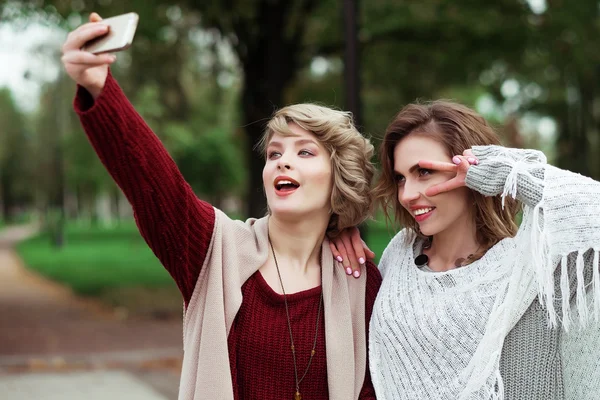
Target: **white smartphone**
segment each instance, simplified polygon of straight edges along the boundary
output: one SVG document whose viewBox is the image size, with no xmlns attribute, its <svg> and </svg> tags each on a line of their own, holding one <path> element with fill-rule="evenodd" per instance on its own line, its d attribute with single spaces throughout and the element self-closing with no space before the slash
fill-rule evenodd
<svg viewBox="0 0 600 400">
<path fill-rule="evenodd" d="M 109 26 L 108 33 L 100 37 L 94 39 L 86 43 L 81 50 L 97 54 L 121 51 L 130 47 L 132 43 L 137 28 L 139 17 L 137 13 L 133 12 L 101 20 L 101 22 Z"/>
</svg>

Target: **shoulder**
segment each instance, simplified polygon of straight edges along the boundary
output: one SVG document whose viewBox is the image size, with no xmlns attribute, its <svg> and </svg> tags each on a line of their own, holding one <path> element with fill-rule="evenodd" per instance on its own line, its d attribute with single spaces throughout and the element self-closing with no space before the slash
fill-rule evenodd
<svg viewBox="0 0 600 400">
<path fill-rule="evenodd" d="M 216 217 L 212 247 L 214 251 L 210 255 L 218 258 L 219 263 L 228 268 L 235 268 L 237 272 L 245 280 L 261 266 L 267 259 L 269 246 L 268 241 L 268 218 L 266 217 L 259 219 L 249 219 L 245 221 L 231 219 L 220 210 L 215 209 Z"/>
<path fill-rule="evenodd" d="M 417 235 L 411 230 L 404 228 L 394 236 L 384 250 L 379 263 L 379 269 L 383 277 L 385 277 L 386 273 L 390 266 L 398 264 L 401 259 L 405 256 L 407 251 L 411 251 L 411 247 Z"/>
<path fill-rule="evenodd" d="M 227 214 L 217 208 L 213 208 L 215 215 L 216 222 L 219 226 L 221 235 L 226 236 L 230 236 L 241 243 L 239 244 L 252 245 L 259 241 L 258 237 L 266 237 L 268 217 L 264 217 L 259 219 L 254 218 L 250 218 L 245 221 L 230 218 Z M 246 240 L 255 239 L 245 243 Z"/>
</svg>

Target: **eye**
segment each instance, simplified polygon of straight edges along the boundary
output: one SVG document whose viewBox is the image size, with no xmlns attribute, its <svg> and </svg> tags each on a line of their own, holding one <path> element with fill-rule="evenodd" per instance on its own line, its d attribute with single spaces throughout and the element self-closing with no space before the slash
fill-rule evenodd
<svg viewBox="0 0 600 400">
<path fill-rule="evenodd" d="M 279 152 L 275 151 L 272 151 L 268 153 L 268 159 L 273 159 L 280 156 L 281 154 Z"/>
<path fill-rule="evenodd" d="M 306 150 L 301 150 L 298 154 L 302 156 L 309 156 L 313 155 L 310 151 Z"/>
<path fill-rule="evenodd" d="M 394 177 L 395 182 L 400 185 L 401 184 L 403 184 L 405 180 L 405 178 L 404 176 L 399 174 L 395 174 Z"/>
<path fill-rule="evenodd" d="M 419 176 L 422 177 L 430 175 L 432 172 L 431 170 L 423 168 L 420 168 L 418 171 Z"/>
</svg>

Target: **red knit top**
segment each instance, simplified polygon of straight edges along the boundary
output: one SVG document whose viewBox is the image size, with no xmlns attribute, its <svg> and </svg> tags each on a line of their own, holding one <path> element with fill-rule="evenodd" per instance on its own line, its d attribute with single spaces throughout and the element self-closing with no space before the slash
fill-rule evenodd
<svg viewBox="0 0 600 400">
<path fill-rule="evenodd" d="M 92 145 L 110 174 L 120 187 L 132 205 L 136 222 L 143 237 L 178 285 L 187 307 L 209 247 L 215 221 L 215 213 L 211 205 L 197 198 L 160 141 L 132 106 L 113 77 L 109 75 L 103 92 L 95 102 L 85 89 L 79 87 L 74 103 L 75 109 Z M 295 391 L 294 367 L 283 296 L 273 291 L 257 270 L 242 286 L 243 301 L 228 337 L 229 355 L 235 399 L 280 400 L 293 398 Z M 320 286 L 287 296 L 293 335 L 296 351 L 299 378 L 303 375 L 312 349 L 321 290 Z M 327 370 L 326 365 L 324 313 L 321 313 L 316 352 L 309 370 L 300 387 L 303 398 L 310 400 L 328 400 L 327 374 L 336 372 Z M 366 311 L 367 328 L 377 292 L 381 283 L 381 277 L 376 267 L 369 262 L 367 266 Z M 368 369 L 360 399 L 376 399 Z M 349 347 L 353 346 L 351 338 L 340 337 Z"/>
</svg>

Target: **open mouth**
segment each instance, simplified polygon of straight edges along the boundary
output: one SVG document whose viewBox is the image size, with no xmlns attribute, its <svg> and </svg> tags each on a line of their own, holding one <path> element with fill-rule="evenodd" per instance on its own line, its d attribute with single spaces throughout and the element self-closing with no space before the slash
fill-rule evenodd
<svg viewBox="0 0 600 400">
<path fill-rule="evenodd" d="M 296 190 L 300 185 L 298 182 L 288 177 L 279 177 L 275 179 L 274 185 L 276 190 L 279 194 L 284 194 L 290 193 Z"/>
</svg>

